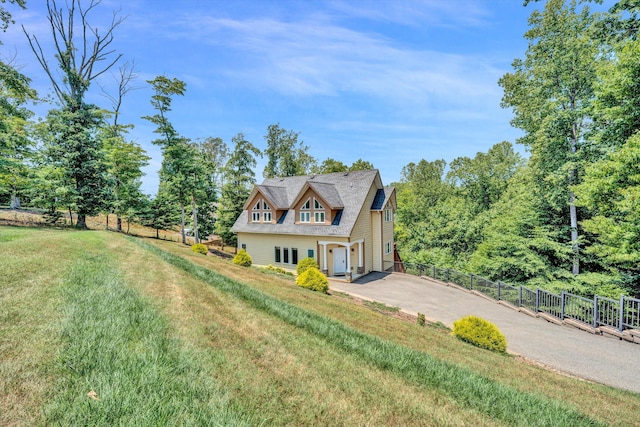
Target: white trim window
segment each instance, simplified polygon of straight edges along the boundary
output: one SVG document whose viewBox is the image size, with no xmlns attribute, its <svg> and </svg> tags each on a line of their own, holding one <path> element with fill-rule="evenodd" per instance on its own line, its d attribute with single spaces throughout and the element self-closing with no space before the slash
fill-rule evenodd
<svg viewBox="0 0 640 427">
<path fill-rule="evenodd" d="M 303 223 L 309 223 L 310 221 L 310 212 L 306 211 L 308 212 L 300 212 L 300 222 Z"/>
<path fill-rule="evenodd" d="M 314 197 L 314 222 L 317 223 L 324 224 L 325 222 L 325 214 L 323 205 Z"/>
<path fill-rule="evenodd" d="M 389 207 L 387 207 L 384 212 L 384 221 L 387 222 L 392 222 L 393 220 L 393 212 L 391 208 Z"/>
<path fill-rule="evenodd" d="M 255 204 L 252 209 L 251 214 L 251 218 L 252 222 L 257 223 L 261 222 L 268 223 L 272 222 L 273 214 L 272 216 L 271 208 L 264 199 L 259 199 Z"/>
<path fill-rule="evenodd" d="M 392 242 L 387 242 L 385 245 L 385 255 L 391 254 L 392 252 L 392 246 L 393 248 Z"/>
</svg>

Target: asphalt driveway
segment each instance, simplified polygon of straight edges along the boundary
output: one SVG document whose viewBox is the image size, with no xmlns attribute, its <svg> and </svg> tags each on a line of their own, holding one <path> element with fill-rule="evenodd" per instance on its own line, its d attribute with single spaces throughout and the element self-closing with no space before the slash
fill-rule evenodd
<svg viewBox="0 0 640 427">
<path fill-rule="evenodd" d="M 330 280 L 330 289 L 347 293 L 364 299 L 376 301 L 398 307 L 412 314 L 423 313 L 428 320 L 441 322 L 450 327 L 461 317 L 473 314 L 495 323 L 506 337 L 509 351 L 547 366 L 581 378 L 640 393 L 640 345 L 607 336 L 595 335 L 570 326 L 560 326 L 539 318 L 532 317 L 476 295 L 426 279 L 402 274 L 372 273 L 352 283 Z"/>
</svg>

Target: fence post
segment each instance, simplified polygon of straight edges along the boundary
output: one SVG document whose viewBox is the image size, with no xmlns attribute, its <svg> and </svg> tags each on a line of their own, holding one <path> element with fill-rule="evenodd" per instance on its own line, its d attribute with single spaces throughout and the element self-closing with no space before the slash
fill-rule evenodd
<svg viewBox="0 0 640 427">
<path fill-rule="evenodd" d="M 519 290 L 519 307 L 522 307 L 522 285 L 520 285 Z"/>
<path fill-rule="evenodd" d="M 501 293 L 500 280 L 497 281 L 498 291 L 498 301 L 502 300 L 501 299 Z"/>
<path fill-rule="evenodd" d="M 598 295 L 594 295 L 594 304 L 593 317 L 594 315 L 593 322 L 593 328 L 597 328 L 598 324 L 597 325 L 598 314 L 599 316 L 598 309 Z"/>
<path fill-rule="evenodd" d="M 449 283 L 450 279 L 450 270 L 451 269 L 447 268 L 446 273 L 446 282 Z"/>
<path fill-rule="evenodd" d="M 433 265 L 433 276 L 431 276 L 435 279 L 437 279 L 436 272 L 436 267 L 437 266 Z"/>
<path fill-rule="evenodd" d="M 537 288 L 536 291 L 536 312 L 537 314 L 540 310 L 539 309 L 539 300 L 540 288 Z"/>
<path fill-rule="evenodd" d="M 473 288 L 473 274 L 468 275 L 470 276 L 470 282 L 469 289 L 472 290 Z"/>
<path fill-rule="evenodd" d="M 423 276 L 423 266 L 422 264 L 418 264 L 418 268 L 419 276 Z"/>
<path fill-rule="evenodd" d="M 562 291 L 561 294 L 561 320 L 564 320 L 565 314 L 565 291 Z"/>
<path fill-rule="evenodd" d="M 618 329 L 621 333 L 622 332 L 624 328 L 624 299 L 625 299 L 624 295 L 621 295 L 620 299 L 619 314 L 620 312 L 619 319 L 619 325 Z"/>
</svg>

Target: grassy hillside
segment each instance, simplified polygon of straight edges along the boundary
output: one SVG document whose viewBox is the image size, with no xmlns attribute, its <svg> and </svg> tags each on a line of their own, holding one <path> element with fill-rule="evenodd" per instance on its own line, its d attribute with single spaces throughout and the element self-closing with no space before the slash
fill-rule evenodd
<svg viewBox="0 0 640 427">
<path fill-rule="evenodd" d="M 494 354 L 464 344 L 435 328 L 422 328 L 350 303 L 344 298 L 313 293 L 295 286 L 290 279 L 236 266 L 216 257 L 200 255 L 177 243 L 128 238 L 114 233 L 0 227 L 0 425 L 67 424 L 311 425 L 634 425 L 640 408 L 639 395 L 558 375 L 509 356 Z"/>
</svg>

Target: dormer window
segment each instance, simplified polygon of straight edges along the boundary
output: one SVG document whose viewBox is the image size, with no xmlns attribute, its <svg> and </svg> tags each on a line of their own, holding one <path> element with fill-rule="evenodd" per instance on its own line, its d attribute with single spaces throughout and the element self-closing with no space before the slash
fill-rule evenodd
<svg viewBox="0 0 640 427">
<path fill-rule="evenodd" d="M 271 207 L 267 204 L 265 200 L 259 199 L 253 206 L 251 214 L 251 218 L 252 222 L 256 222 L 271 223 L 273 218 Z"/>
<path fill-rule="evenodd" d="M 326 213 L 323 205 L 320 200 L 315 197 L 309 197 L 304 203 L 300 205 L 298 213 L 299 217 L 299 223 L 305 223 L 326 224 Z"/>
</svg>

